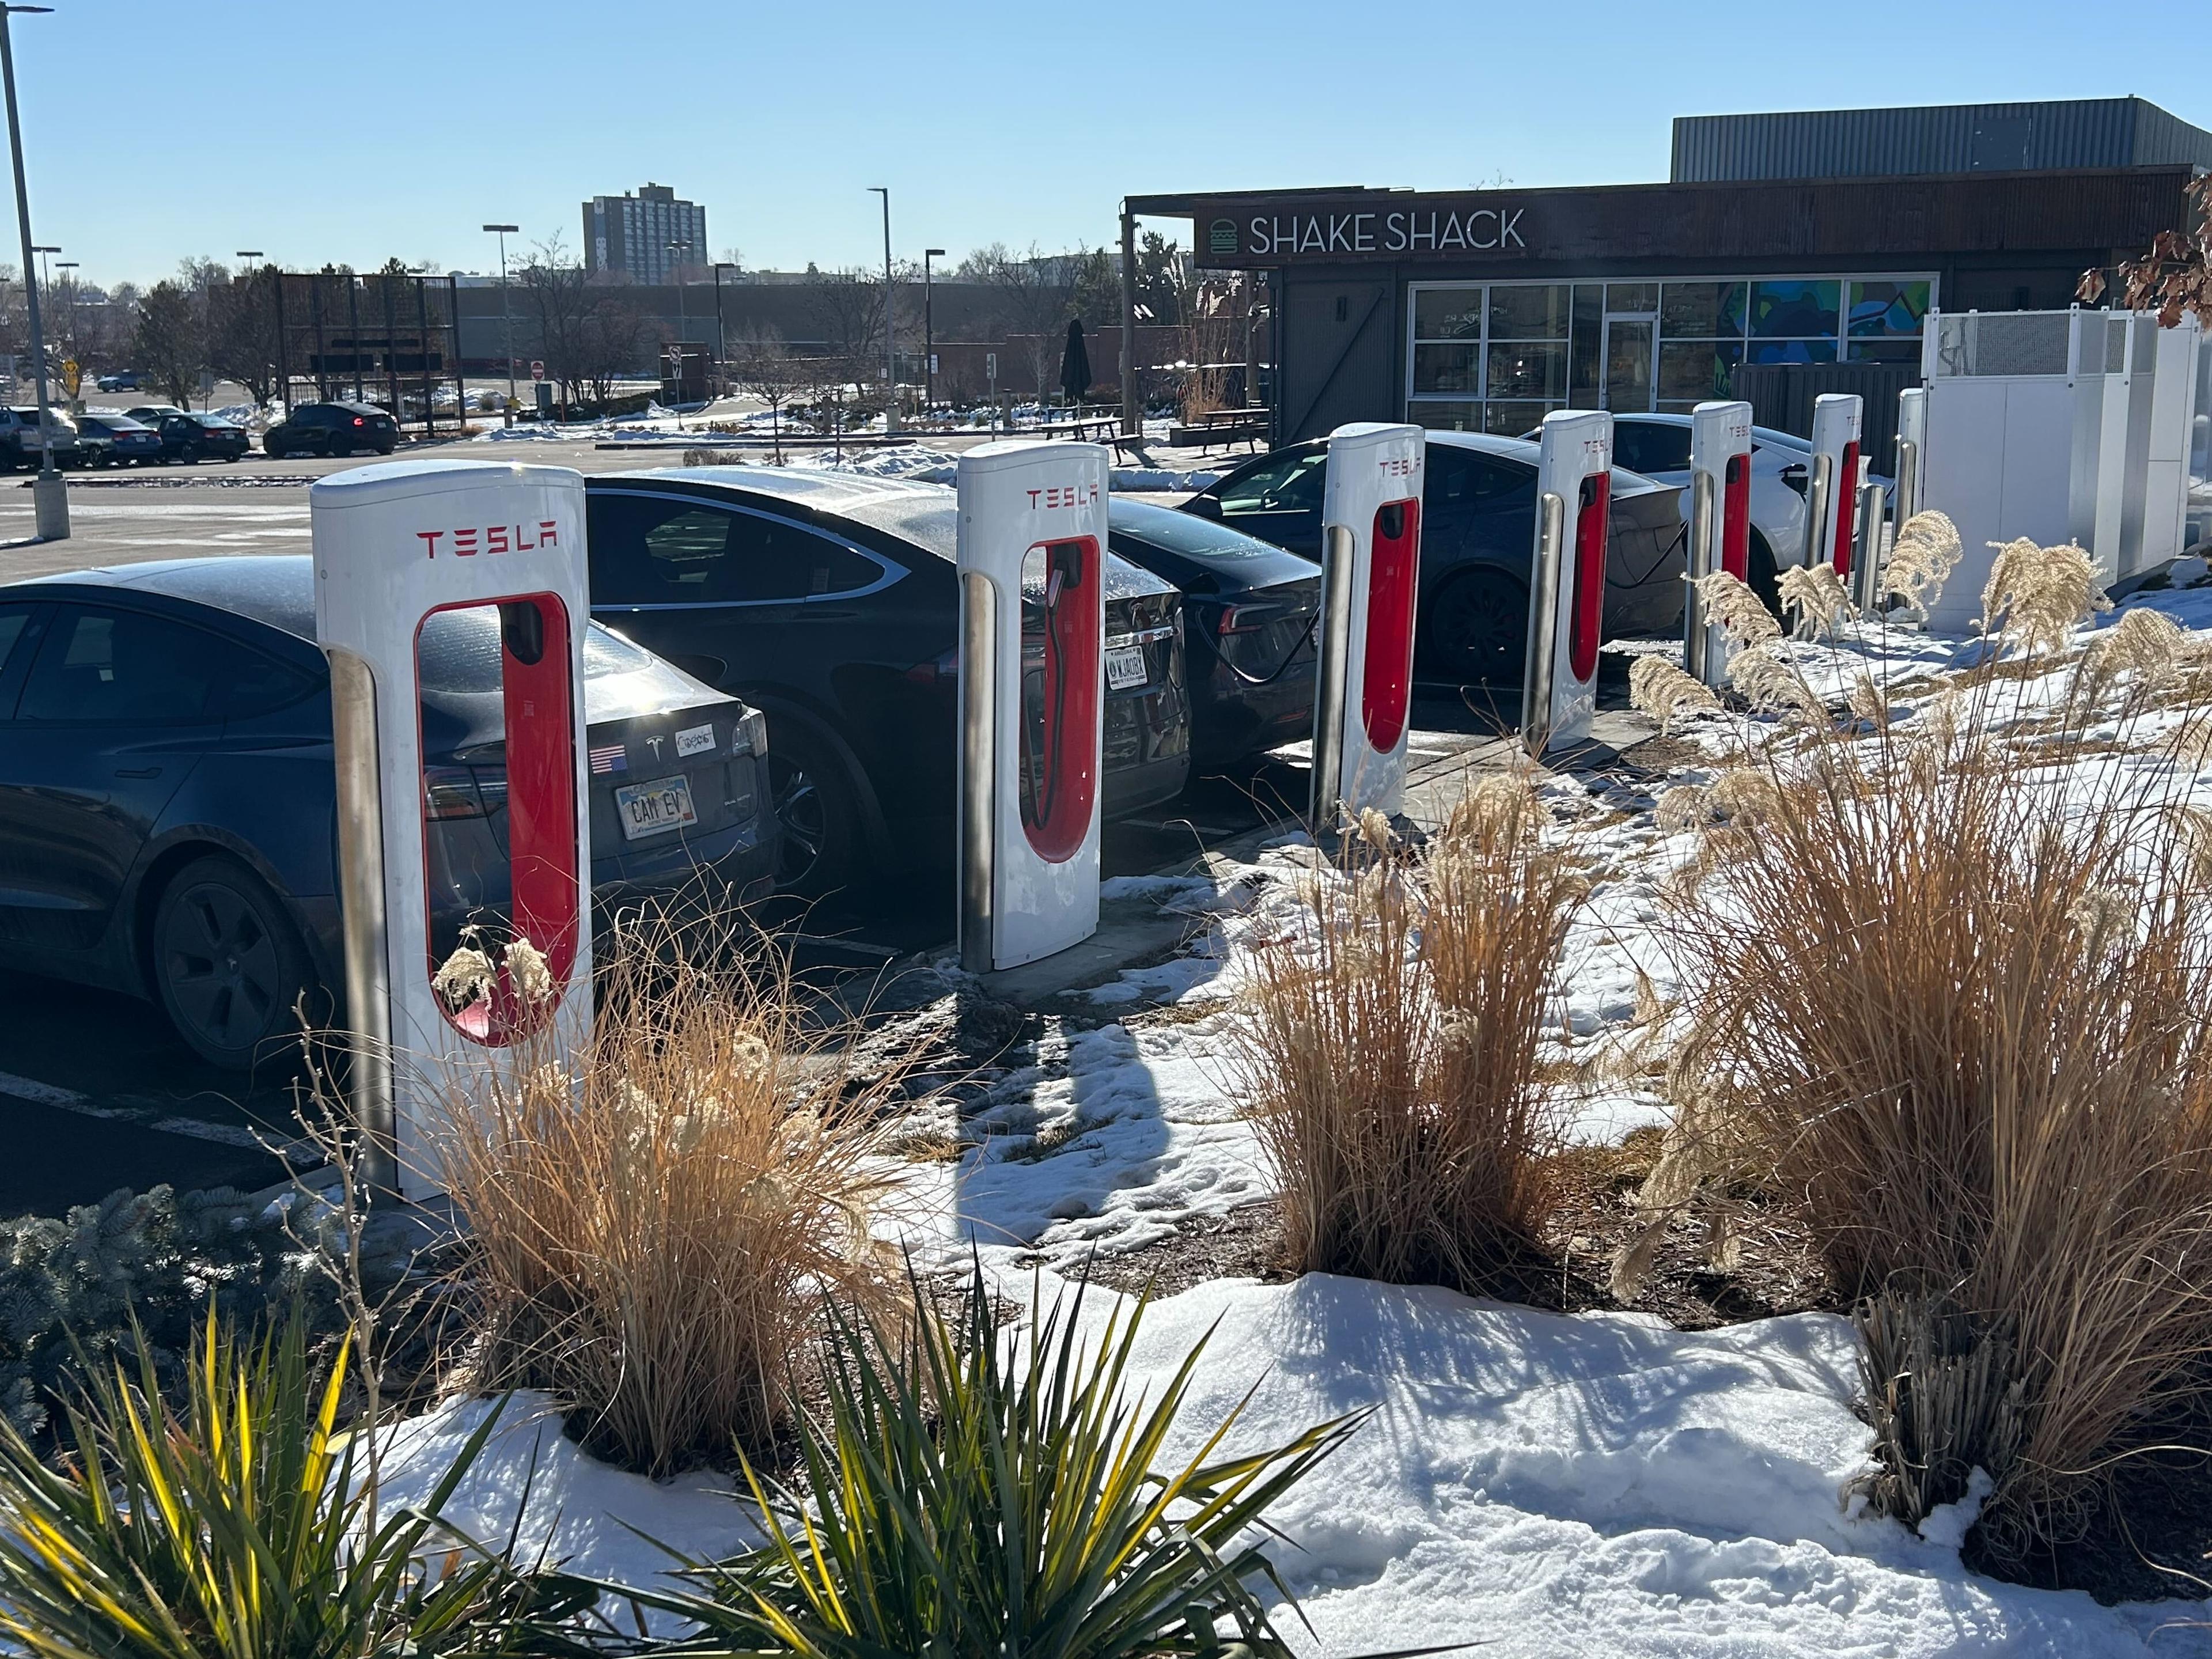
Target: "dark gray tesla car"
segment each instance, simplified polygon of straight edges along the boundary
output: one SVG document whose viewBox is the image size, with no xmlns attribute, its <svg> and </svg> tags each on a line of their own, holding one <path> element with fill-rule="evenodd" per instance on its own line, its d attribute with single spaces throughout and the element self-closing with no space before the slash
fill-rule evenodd
<svg viewBox="0 0 2212 1659">
<path fill-rule="evenodd" d="M 331 1010 L 340 954 L 330 695 L 325 660 L 314 644 L 311 559 L 288 556 L 191 559 L 88 571 L 0 586 L 0 965 L 155 998 L 192 1048 L 216 1064 L 242 1069 L 289 1039 L 301 995 L 316 1015 Z M 604 628 L 592 627 L 584 641 L 590 769 L 589 836 L 596 914 L 629 898 L 693 888 L 739 901 L 766 892 L 776 856 L 763 716 Z M 509 897 L 500 617 L 489 606 L 435 613 L 422 629 L 424 845 L 434 942 L 442 952 L 469 920 L 499 921 Z"/>
</svg>

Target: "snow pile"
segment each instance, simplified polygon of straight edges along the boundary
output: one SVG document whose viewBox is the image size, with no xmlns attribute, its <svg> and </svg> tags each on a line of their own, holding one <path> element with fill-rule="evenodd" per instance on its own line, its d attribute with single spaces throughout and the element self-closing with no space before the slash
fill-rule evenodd
<svg viewBox="0 0 2212 1659">
<path fill-rule="evenodd" d="M 841 471 L 867 477 L 950 484 L 956 479 L 957 457 L 951 452 L 917 443 L 874 447 L 841 452 L 819 449 L 794 450 L 788 454 L 788 465 L 798 469 Z"/>
<path fill-rule="evenodd" d="M 1117 466 L 1111 470 L 1109 488 L 1115 491 L 1132 493 L 1194 492 L 1207 489 L 1223 475 L 1219 470 L 1201 469 L 1187 471 L 1153 467 Z"/>
<path fill-rule="evenodd" d="M 1975 1577 L 1960 1566 L 1953 1528 L 1931 1538 L 1851 1512 L 1841 1491 L 1864 1463 L 1870 1436 L 1849 1409 L 1855 1382 L 1852 1334 L 1841 1319 L 1805 1315 L 1687 1334 L 1638 1315 L 1559 1316 L 1472 1300 L 1434 1288 L 1397 1288 L 1315 1274 L 1280 1287 L 1218 1280 L 1152 1305 L 1127 1386 L 1156 1394 L 1193 1344 L 1208 1339 L 1180 1431 L 1161 1461 L 1186 1456 L 1249 1392 L 1250 1406 L 1224 1453 L 1282 1442 L 1317 1420 L 1372 1412 L 1349 1444 L 1273 1513 L 1285 1537 L 1270 1552 L 1316 1633 L 1284 1612 L 1281 1628 L 1301 1653 L 1341 1654 L 1469 1641 L 1502 1659 L 1675 1659 L 1679 1656 L 1931 1656 L 1971 1652 L 2101 1659 L 2212 1652 L 2194 1604 L 2101 1608 L 2087 1595 L 2027 1589 Z M 659 1485 L 598 1465 L 561 1434 L 542 1396 L 518 1395 L 447 1514 L 479 1540 L 517 1534 L 519 1552 L 623 1583 L 648 1583 L 669 1561 L 641 1533 L 687 1553 L 728 1553 L 753 1537 L 726 1478 L 696 1474 Z M 419 1499 L 487 1409 L 480 1401 L 452 1405 L 393 1431 L 386 1464 L 389 1500 Z M 1010 1299 L 1060 1291 L 990 1251 Z M 1085 1316 L 1103 1319 L 1109 1297 L 1093 1291 Z"/>
</svg>

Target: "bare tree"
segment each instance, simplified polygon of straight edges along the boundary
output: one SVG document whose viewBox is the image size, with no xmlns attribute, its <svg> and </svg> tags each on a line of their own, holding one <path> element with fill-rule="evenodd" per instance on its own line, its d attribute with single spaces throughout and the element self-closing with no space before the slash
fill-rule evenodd
<svg viewBox="0 0 2212 1659">
<path fill-rule="evenodd" d="M 821 274 L 809 293 L 808 308 L 823 331 L 828 355 L 853 364 L 881 358 L 883 344 L 883 280 L 856 268 Z"/>
<path fill-rule="evenodd" d="M 611 293 L 593 301 L 582 315 L 578 330 L 579 354 L 576 370 L 592 400 L 604 407 L 613 400 L 615 381 L 635 372 L 657 344 L 645 312 L 633 301 Z"/>
<path fill-rule="evenodd" d="M 2187 231 L 2171 230 L 2160 233 L 2142 257 L 2119 264 L 2110 284 L 2103 270 L 2093 269 L 2082 273 L 2076 297 L 2085 304 L 2097 304 L 2112 287 L 2118 287 L 2121 303 L 2130 310 L 2157 310 L 2160 327 L 2178 327 L 2184 313 L 2193 313 L 2206 327 L 2212 328 L 2212 174 L 2200 173 L 2185 189 L 2192 225 Z"/>
<path fill-rule="evenodd" d="M 562 237 L 558 233 L 535 246 L 516 276 L 538 321 L 540 355 L 564 404 L 579 395 L 586 375 L 583 362 L 586 356 L 585 319 L 598 301 L 589 294 L 585 269 L 568 256 Z"/>
<path fill-rule="evenodd" d="M 996 243 L 969 253 L 956 273 L 963 279 L 980 283 L 992 291 L 997 319 L 1005 334 L 1019 337 L 1030 361 L 1033 384 L 1042 397 L 1054 354 L 1059 349 L 1060 331 L 1069 316 L 1085 257 L 1083 253 L 1045 255 L 1034 245 L 1018 254 Z"/>
<path fill-rule="evenodd" d="M 183 283 L 167 279 L 149 290 L 140 301 L 135 339 L 141 362 L 178 406 L 189 409 L 200 374 L 208 365 L 205 308 Z"/>
<path fill-rule="evenodd" d="M 242 385 L 258 408 L 266 409 L 276 392 L 281 347 L 276 284 L 282 279 L 272 267 L 211 287 L 207 301 L 209 365 L 217 375 Z"/>
<path fill-rule="evenodd" d="M 781 335 L 774 328 L 751 323 L 742 331 L 738 343 L 733 379 L 738 391 L 766 403 L 771 414 L 775 463 L 781 465 L 784 458 L 781 447 L 781 419 L 783 408 L 814 385 L 816 372 L 808 361 L 793 357 Z"/>
</svg>

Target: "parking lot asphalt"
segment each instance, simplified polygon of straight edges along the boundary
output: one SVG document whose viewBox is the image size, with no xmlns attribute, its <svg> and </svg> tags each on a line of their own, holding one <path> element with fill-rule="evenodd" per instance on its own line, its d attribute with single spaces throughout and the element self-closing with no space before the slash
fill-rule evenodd
<svg viewBox="0 0 2212 1659">
<path fill-rule="evenodd" d="M 11 1156 L 0 1160 L 0 1216 L 94 1201 L 118 1186 L 260 1185 L 281 1178 L 282 1165 L 258 1143 L 295 1135 L 292 1076 L 278 1073 L 244 1079 L 206 1067 L 175 1037 L 155 1006 L 131 998 L 0 973 L 0 1127 Z M 72 536 L 61 543 L 35 544 L 27 478 L 0 478 L 0 580 L 100 565 L 216 554 L 305 552 L 309 548 L 307 483 L 360 461 L 265 461 L 258 457 L 234 465 L 71 477 Z M 1273 822 L 1288 827 L 1307 799 L 1304 763 L 1287 756 L 1232 776 L 1199 779 L 1182 799 L 1144 818 L 1107 826 L 1102 854 L 1108 877 L 1182 866 L 1206 848 Z M 952 933 L 951 881 L 941 894 L 923 890 L 865 908 L 825 904 L 797 922 L 816 957 L 859 965 L 948 942 Z M 1479 692 L 1431 688 L 1416 696 L 1411 741 L 1416 764 L 1486 744 L 1517 718 L 1517 690 L 1494 700 Z M 598 449 L 587 442 L 461 442 L 403 451 L 415 455 L 540 462 L 601 472 L 678 461 L 681 453 Z"/>
</svg>

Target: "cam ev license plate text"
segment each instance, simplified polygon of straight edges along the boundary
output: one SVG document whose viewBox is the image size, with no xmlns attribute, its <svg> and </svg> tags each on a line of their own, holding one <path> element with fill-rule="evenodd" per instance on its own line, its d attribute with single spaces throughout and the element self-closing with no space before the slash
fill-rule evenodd
<svg viewBox="0 0 2212 1659">
<path fill-rule="evenodd" d="M 615 791 L 617 806 L 625 839 L 635 840 L 696 824 L 697 819 L 688 779 L 681 775 L 621 787 Z"/>
</svg>

